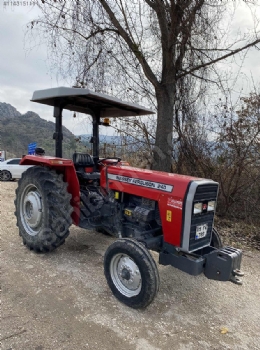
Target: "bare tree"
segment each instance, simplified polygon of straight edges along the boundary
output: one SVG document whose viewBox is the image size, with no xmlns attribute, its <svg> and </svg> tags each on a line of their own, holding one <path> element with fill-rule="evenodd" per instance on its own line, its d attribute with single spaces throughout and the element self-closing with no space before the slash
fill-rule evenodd
<svg viewBox="0 0 260 350">
<path fill-rule="evenodd" d="M 200 0 L 97 0 L 61 0 L 40 0 L 38 5 L 43 15 L 31 23 L 31 28 L 49 43 L 49 49 L 59 61 L 66 73 L 76 77 L 76 83 L 80 86 L 94 87 L 97 91 L 111 92 L 121 96 L 123 92 L 128 94 L 128 98 L 133 98 L 138 102 L 156 99 L 157 111 L 157 119 L 152 168 L 170 172 L 171 168 L 173 129 L 181 136 L 182 119 L 188 114 L 180 111 L 181 100 L 189 88 L 188 83 L 191 78 L 202 81 L 208 78 L 209 70 L 218 62 L 245 51 L 260 42 L 259 32 L 255 31 L 249 35 L 241 36 L 235 39 L 228 36 L 228 31 L 223 29 L 223 18 L 230 6 L 228 1 Z M 258 6 L 250 0 L 250 6 Z"/>
<path fill-rule="evenodd" d="M 219 211 L 222 215 L 230 213 L 236 217 L 259 223 L 260 193 L 259 183 L 260 181 L 260 97 L 259 93 L 255 92 L 248 97 L 241 97 L 239 107 L 236 111 L 234 108 L 227 108 L 227 106 L 222 104 L 222 117 L 218 116 L 221 129 L 216 145 L 216 162 L 214 166 L 214 175 L 218 180 L 220 184 L 220 206 Z"/>
</svg>

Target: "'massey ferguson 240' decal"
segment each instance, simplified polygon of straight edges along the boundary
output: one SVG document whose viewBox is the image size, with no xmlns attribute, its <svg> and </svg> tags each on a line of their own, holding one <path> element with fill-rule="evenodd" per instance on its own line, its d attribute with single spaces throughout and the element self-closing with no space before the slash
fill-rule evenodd
<svg viewBox="0 0 260 350">
<path fill-rule="evenodd" d="M 172 192 L 173 187 L 172 185 L 168 185 L 152 181 L 139 179 L 135 178 L 118 175 L 110 174 L 108 172 L 108 179 L 115 180 L 120 182 L 129 183 L 127 184 L 135 185 L 143 187 L 150 188 L 166 192 Z"/>
</svg>

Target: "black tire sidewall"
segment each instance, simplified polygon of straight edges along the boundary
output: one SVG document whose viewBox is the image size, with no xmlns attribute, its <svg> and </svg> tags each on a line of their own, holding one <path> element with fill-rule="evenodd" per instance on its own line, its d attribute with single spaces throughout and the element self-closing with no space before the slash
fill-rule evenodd
<svg viewBox="0 0 260 350">
<path fill-rule="evenodd" d="M 37 252 L 44 252 L 52 250 L 63 244 L 69 233 L 69 227 L 72 223 L 71 216 L 72 208 L 70 204 L 71 195 L 67 191 L 67 184 L 63 182 L 62 175 L 58 175 L 54 170 L 44 167 L 35 166 L 28 169 L 23 173 L 22 177 L 19 181 L 16 191 L 16 197 L 15 201 L 17 222 L 19 232 L 28 248 L 32 249 Z M 24 191 L 28 185 L 35 186 L 41 196 L 42 212 L 41 220 L 38 226 L 39 228 L 37 235 L 30 235 L 24 226 L 21 217 L 22 214 L 21 209 L 22 201 L 24 197 Z"/>
<path fill-rule="evenodd" d="M 158 291 L 158 287 L 155 287 L 156 291 L 153 291 L 153 287 L 152 285 L 154 282 L 151 274 L 158 275 L 157 267 L 148 250 L 144 246 L 142 250 L 139 245 L 135 244 L 132 240 L 132 244 L 131 248 L 136 250 L 135 252 L 123 247 L 117 247 L 115 242 L 114 242 L 115 246 L 111 245 L 105 255 L 104 262 L 104 270 L 105 274 L 108 284 L 116 298 L 128 306 L 135 308 L 143 308 L 147 306 L 151 303 Z M 142 283 L 141 289 L 139 294 L 132 297 L 128 297 L 124 295 L 118 290 L 113 281 L 111 275 L 110 270 L 110 266 L 112 258 L 118 254 L 124 254 L 130 257 L 135 263 L 138 267 L 141 275 Z"/>
<path fill-rule="evenodd" d="M 47 206 L 47 200 L 45 195 L 44 194 L 44 190 L 40 181 L 39 182 L 37 178 L 31 178 L 27 177 L 21 184 L 18 189 L 17 198 L 17 207 L 21 212 L 21 205 L 22 195 L 27 186 L 32 185 L 36 187 L 41 197 L 42 206 L 42 210 L 43 214 L 41 220 L 41 228 L 39 232 L 34 236 L 28 234 L 24 227 L 20 216 L 21 214 L 17 217 L 18 222 L 18 226 L 22 232 L 20 232 L 22 236 L 26 239 L 27 242 L 31 242 L 33 244 L 38 242 L 39 238 L 41 238 L 44 234 L 48 234 L 50 231 L 46 224 L 48 223 L 49 210 Z M 42 224 L 45 223 L 45 225 Z"/>
<path fill-rule="evenodd" d="M 210 245 L 217 249 L 219 249 L 223 247 L 223 244 L 220 236 L 218 232 L 214 227 L 212 230 L 212 234 L 211 243 Z"/>
<path fill-rule="evenodd" d="M 4 173 L 8 174 L 8 178 L 3 180 L 2 181 L 6 182 L 11 180 L 12 179 L 12 175 L 11 174 L 8 170 L 4 170 L 3 169 L 2 174 Z"/>
</svg>

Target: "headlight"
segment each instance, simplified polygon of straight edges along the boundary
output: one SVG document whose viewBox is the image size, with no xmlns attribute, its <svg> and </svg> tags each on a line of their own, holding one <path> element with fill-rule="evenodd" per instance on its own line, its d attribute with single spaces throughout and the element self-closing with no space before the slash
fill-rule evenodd
<svg viewBox="0 0 260 350">
<path fill-rule="evenodd" d="M 194 205 L 193 214 L 198 214 L 202 212 L 202 203 L 195 203 Z"/>
<path fill-rule="evenodd" d="M 208 211 L 214 211 L 216 206 L 216 202 L 214 201 L 209 201 L 208 204 Z"/>
</svg>

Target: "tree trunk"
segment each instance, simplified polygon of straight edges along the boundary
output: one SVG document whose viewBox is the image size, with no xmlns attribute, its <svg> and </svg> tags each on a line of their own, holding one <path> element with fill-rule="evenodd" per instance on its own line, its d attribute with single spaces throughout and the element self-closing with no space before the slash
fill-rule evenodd
<svg viewBox="0 0 260 350">
<path fill-rule="evenodd" d="M 153 150 L 153 155 L 152 170 L 158 170 L 167 172 L 171 172 L 173 146 L 172 145 L 173 119 L 173 111 L 174 101 L 175 89 L 171 84 L 171 87 L 166 88 L 161 86 L 160 89 L 157 89 L 156 93 L 158 108 L 157 126 L 156 133 L 155 146 Z"/>
</svg>

